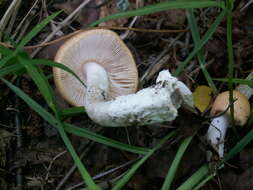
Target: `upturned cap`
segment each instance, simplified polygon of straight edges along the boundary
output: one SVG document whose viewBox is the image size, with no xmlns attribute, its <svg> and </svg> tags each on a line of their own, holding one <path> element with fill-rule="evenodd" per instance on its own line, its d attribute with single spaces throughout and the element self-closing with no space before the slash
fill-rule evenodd
<svg viewBox="0 0 253 190">
<path fill-rule="evenodd" d="M 235 124 L 241 126 L 243 126 L 247 121 L 250 115 L 250 104 L 246 96 L 241 93 L 238 91 L 234 90 L 233 93 L 233 99 L 237 99 L 236 100 L 234 103 L 234 114 Z M 213 104 L 211 111 L 211 115 L 213 115 L 213 116 L 223 112 L 228 108 L 229 104 L 229 91 L 226 91 L 218 95 Z M 230 116 L 230 107 L 226 113 L 226 114 Z"/>
<path fill-rule="evenodd" d="M 65 65 L 74 71 L 85 84 L 85 77 L 82 69 L 84 64 L 92 62 L 98 64 L 104 68 L 107 73 L 109 80 L 109 97 L 113 98 L 122 95 L 132 94 L 136 92 L 138 83 L 138 71 L 133 57 L 129 49 L 115 32 L 103 29 L 94 29 L 79 33 L 68 40 L 59 48 L 55 57 L 55 61 Z M 81 106 L 85 105 L 85 90 L 83 85 L 71 74 L 59 68 L 55 67 L 53 69 L 55 83 L 62 96 L 71 104 L 77 106 Z"/>
</svg>

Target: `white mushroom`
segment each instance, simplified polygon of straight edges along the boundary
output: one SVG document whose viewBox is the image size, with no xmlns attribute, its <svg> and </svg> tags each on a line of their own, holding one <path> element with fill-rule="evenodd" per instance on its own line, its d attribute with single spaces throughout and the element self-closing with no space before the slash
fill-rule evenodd
<svg viewBox="0 0 253 190">
<path fill-rule="evenodd" d="M 95 122 L 103 126 L 119 126 L 142 125 L 174 120 L 177 115 L 177 110 L 183 103 L 193 109 L 193 103 L 191 91 L 181 82 L 174 77 L 167 71 L 160 72 L 155 86 L 144 89 L 136 93 L 138 77 L 136 66 L 130 51 L 116 33 L 108 30 L 97 29 L 83 32 L 78 34 L 70 39 L 58 50 L 55 61 L 64 64 L 73 70 L 85 83 L 88 88 L 84 88 L 80 82 L 70 74 L 59 68 L 54 68 L 54 76 L 56 85 L 65 99 L 72 104 L 78 106 L 83 105 L 90 118 Z"/>
<path fill-rule="evenodd" d="M 227 129 L 230 125 L 230 109 L 226 109 L 229 107 L 229 90 L 218 95 L 213 104 L 211 111 L 211 115 L 214 116 L 223 113 L 222 115 L 217 117 L 213 118 L 209 127 L 206 135 L 207 139 L 218 153 L 220 158 L 223 158 L 224 154 L 224 141 Z M 234 106 L 234 115 L 235 125 L 237 126 L 241 126 L 245 125 L 250 115 L 250 105 L 247 97 L 239 91 L 235 90 L 234 92 L 233 90 L 233 99 L 235 99 Z M 210 160 L 212 155 L 210 151 L 207 154 L 207 159 Z"/>
</svg>

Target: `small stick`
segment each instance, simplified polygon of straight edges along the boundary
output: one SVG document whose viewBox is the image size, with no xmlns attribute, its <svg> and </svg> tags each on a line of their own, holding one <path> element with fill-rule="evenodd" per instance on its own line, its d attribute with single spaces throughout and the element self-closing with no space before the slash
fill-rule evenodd
<svg viewBox="0 0 253 190">
<path fill-rule="evenodd" d="M 18 110 L 15 113 L 15 124 L 16 128 L 17 142 L 17 149 L 20 150 L 23 145 L 22 133 L 20 121 L 19 112 Z M 23 171 L 21 167 L 21 166 L 17 169 L 16 174 L 16 182 L 17 184 L 16 189 L 18 190 L 22 190 L 23 188 L 23 174 L 22 176 Z M 16 94 L 15 109 L 18 109 L 17 106 L 18 108 L 19 100 L 19 96 L 18 98 Z M 19 83 L 19 80 L 16 82 Z"/>
<path fill-rule="evenodd" d="M 57 186 L 55 190 L 60 190 L 61 188 L 66 182 L 75 170 L 76 170 L 77 166 L 75 165 L 73 165 L 64 177 Z M 81 161 L 89 150 L 89 148 L 86 148 L 85 151 L 84 150 L 80 156 L 80 159 Z M 92 146 L 90 143 L 90 147 Z"/>
<path fill-rule="evenodd" d="M 12 12 L 16 10 L 15 9 L 16 4 L 20 3 L 22 1 L 20 0 L 13 0 L 12 2 L 5 13 L 0 22 L 0 41 L 2 38 L 2 33 L 5 29 L 6 25 L 8 24 L 9 20 L 10 19 L 12 14 L 14 13 Z"/>
<path fill-rule="evenodd" d="M 42 43 L 45 43 L 49 41 L 54 37 L 57 32 L 67 25 L 70 20 L 83 8 L 92 0 L 84 0 L 83 3 L 80 4 L 69 16 L 60 23 L 59 24 L 48 36 Z M 42 48 L 40 47 L 36 49 L 31 55 L 31 57 L 34 57 Z"/>
<path fill-rule="evenodd" d="M 96 175 L 97 176 L 92 177 L 93 180 L 95 180 L 105 176 L 114 172 L 131 164 L 138 160 L 141 157 L 136 158 L 138 159 L 131 160 L 125 163 L 120 165 L 117 167 L 113 168 L 101 173 Z M 83 183 L 85 182 L 81 182 L 77 184 L 66 189 L 67 190 L 72 190 L 85 184 Z"/>
</svg>

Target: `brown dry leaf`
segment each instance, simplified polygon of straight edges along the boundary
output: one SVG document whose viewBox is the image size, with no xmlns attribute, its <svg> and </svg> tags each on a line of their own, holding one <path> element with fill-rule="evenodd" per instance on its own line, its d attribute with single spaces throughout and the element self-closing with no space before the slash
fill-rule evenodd
<svg viewBox="0 0 253 190">
<path fill-rule="evenodd" d="M 210 87 L 203 85 L 198 86 L 194 91 L 193 94 L 193 98 L 195 107 L 196 107 L 202 112 L 204 112 L 207 108 L 210 103 L 211 99 L 211 95 L 212 91 Z"/>
<path fill-rule="evenodd" d="M 80 12 L 75 18 L 75 20 L 81 24 L 83 26 L 85 26 L 95 21 L 99 18 L 100 12 L 100 8 L 95 7 L 100 3 L 101 0 L 92 0 L 91 2 L 87 4 L 87 6 L 83 8 Z M 65 13 L 69 15 L 70 14 L 84 1 L 82 0 L 68 0 L 67 2 L 63 3 L 58 3 L 54 4 L 54 6 L 55 8 L 64 10 Z"/>
<path fill-rule="evenodd" d="M 40 58 L 46 59 L 53 60 L 55 56 L 57 51 L 60 47 L 68 38 L 61 40 L 57 42 L 51 44 L 43 48 L 39 53 L 37 57 Z"/>
<path fill-rule="evenodd" d="M 116 13 L 119 12 L 117 8 L 117 2 L 114 0 L 113 1 L 109 1 L 104 5 L 106 6 L 101 7 L 100 18 L 102 18 Z M 122 25 L 126 24 L 127 20 L 126 18 L 120 18 L 122 19 L 117 19 L 108 21 L 100 24 L 99 26 L 124 26 Z"/>
<path fill-rule="evenodd" d="M 179 26 L 183 26 L 185 22 L 186 18 L 186 14 L 184 9 L 173 9 L 175 10 L 166 11 L 165 14 L 166 17 L 163 18 L 166 18 L 166 22 L 165 20 L 166 25 Z"/>
</svg>

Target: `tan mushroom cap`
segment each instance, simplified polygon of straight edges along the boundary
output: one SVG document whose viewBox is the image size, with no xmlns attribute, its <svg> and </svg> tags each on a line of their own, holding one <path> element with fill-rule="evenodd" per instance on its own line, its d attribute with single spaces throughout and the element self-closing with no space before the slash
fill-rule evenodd
<svg viewBox="0 0 253 190">
<path fill-rule="evenodd" d="M 235 123 L 236 125 L 243 126 L 247 121 L 250 115 L 250 104 L 246 96 L 241 93 L 238 91 L 234 90 L 233 93 L 233 98 L 237 100 L 234 103 L 234 115 Z M 218 95 L 213 104 L 213 106 L 211 110 L 211 115 L 216 115 L 225 111 L 229 105 L 229 91 L 226 91 Z M 230 109 L 225 113 L 229 115 L 230 115 Z"/>
<path fill-rule="evenodd" d="M 109 87 L 110 87 L 109 97 L 113 98 L 121 95 L 125 95 L 134 93 L 137 91 L 138 81 L 138 71 L 133 56 L 128 48 L 115 32 L 103 29 L 94 29 L 79 33 L 71 38 L 60 47 L 56 54 L 55 61 L 65 65 L 74 71 L 85 84 L 85 77 L 82 71 L 83 65 L 90 62 L 94 62 L 102 66 L 106 70 L 110 83 Z M 83 106 L 85 103 L 85 88 L 73 75 L 59 68 L 54 67 L 53 70 L 55 83 L 62 96 L 71 104 L 77 106 Z"/>
</svg>

